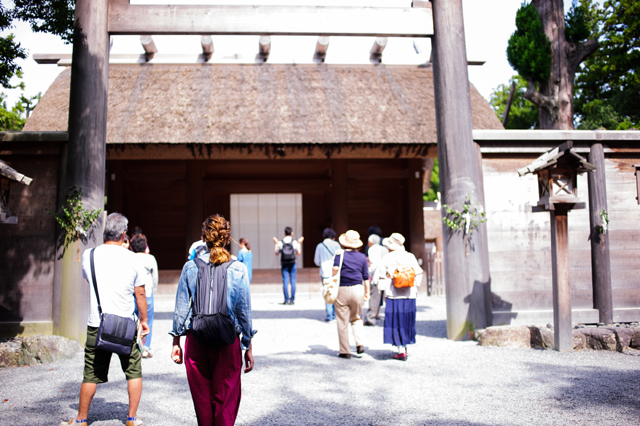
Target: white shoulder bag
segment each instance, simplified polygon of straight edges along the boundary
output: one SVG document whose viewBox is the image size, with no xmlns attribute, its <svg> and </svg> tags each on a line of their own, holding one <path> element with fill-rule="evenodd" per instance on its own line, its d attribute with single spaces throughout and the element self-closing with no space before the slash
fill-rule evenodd
<svg viewBox="0 0 640 426">
<path fill-rule="evenodd" d="M 342 265 L 344 257 L 344 251 L 340 249 L 336 251 L 336 256 L 340 256 L 340 262 L 339 269 L 338 273 L 328 278 L 323 280 L 322 287 L 322 295 L 324 299 L 326 304 L 334 304 L 337 299 L 340 283 L 340 272 Z"/>
</svg>

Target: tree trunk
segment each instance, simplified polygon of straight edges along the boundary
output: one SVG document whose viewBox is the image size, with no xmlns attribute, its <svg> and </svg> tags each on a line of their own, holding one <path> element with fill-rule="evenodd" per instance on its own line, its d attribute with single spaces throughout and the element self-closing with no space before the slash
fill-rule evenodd
<svg viewBox="0 0 640 426">
<path fill-rule="evenodd" d="M 532 2 L 538 11 L 543 30 L 551 43 L 552 58 L 550 78 L 545 82 L 541 82 L 537 92 L 532 82 L 525 95 L 526 98 L 539 107 L 540 129 L 546 129 L 573 130 L 573 93 L 575 72 L 579 70 L 579 64 L 599 47 L 597 40 L 590 40 L 584 43 L 573 44 L 567 41 L 565 34 L 564 0 L 533 0 Z"/>
</svg>

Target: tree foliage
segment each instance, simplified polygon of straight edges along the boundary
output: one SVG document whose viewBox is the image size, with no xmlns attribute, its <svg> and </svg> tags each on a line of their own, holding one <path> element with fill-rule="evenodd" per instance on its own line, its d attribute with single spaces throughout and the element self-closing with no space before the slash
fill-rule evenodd
<svg viewBox="0 0 640 426">
<path fill-rule="evenodd" d="M 6 8 L 6 2 L 0 3 L 0 31 L 11 28 L 14 20 L 20 20 L 28 22 L 34 32 L 44 32 L 57 35 L 67 42 L 72 42 L 75 0 L 13 0 L 13 9 Z M 0 85 L 5 88 L 15 88 L 10 85 L 10 81 L 14 76 L 21 77 L 21 67 L 16 63 L 16 59 L 27 59 L 27 52 L 15 39 L 13 33 L 0 38 Z"/>
<path fill-rule="evenodd" d="M 438 159 L 435 159 L 433 168 L 431 173 L 430 180 L 430 185 L 428 190 L 423 195 L 423 201 L 433 201 L 437 200 L 438 196 L 437 194 L 440 190 L 439 167 L 438 163 Z"/>
<path fill-rule="evenodd" d="M 510 64 L 517 72 L 528 80 L 536 82 L 542 82 L 548 79 L 550 74 L 551 60 L 551 45 L 549 40 L 543 31 L 542 26 L 538 12 L 535 6 L 531 3 L 527 5 L 523 4 L 516 14 L 516 30 L 509 39 L 507 50 L 507 58 Z"/>
<path fill-rule="evenodd" d="M 640 0 L 608 0 L 603 3 L 603 8 L 597 12 L 597 20 L 594 30 L 600 40 L 601 48 L 584 62 L 576 81 L 576 93 L 574 106 L 580 129 L 593 129 L 602 127 L 613 130 L 621 130 L 640 126 L 640 76 L 638 72 L 640 68 Z"/>
<path fill-rule="evenodd" d="M 523 97 L 527 89 L 527 81 L 519 75 L 515 75 L 510 80 L 508 85 L 499 85 L 492 93 L 490 99 L 490 103 L 499 119 L 502 121 L 510 93 L 511 83 L 516 82 L 516 90 L 512 102 L 508 119 L 505 125 L 505 129 L 532 129 L 538 127 L 538 107 L 533 104 Z"/>
<path fill-rule="evenodd" d="M 13 107 L 9 109 L 6 102 L 6 96 L 4 93 L 0 93 L 0 131 L 18 131 L 22 130 L 31 111 L 34 109 L 41 97 L 41 93 L 31 97 L 25 97 L 23 93 Z"/>
</svg>

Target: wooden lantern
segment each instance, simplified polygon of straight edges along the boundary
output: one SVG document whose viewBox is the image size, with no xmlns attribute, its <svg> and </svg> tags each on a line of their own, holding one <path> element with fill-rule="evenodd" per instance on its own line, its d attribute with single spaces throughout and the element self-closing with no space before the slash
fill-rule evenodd
<svg viewBox="0 0 640 426">
<path fill-rule="evenodd" d="M 32 179 L 25 176 L 19 173 L 0 160 L 0 224 L 17 224 L 17 216 L 12 216 L 9 207 L 11 183 L 14 181 L 27 185 L 31 183 Z"/>
<path fill-rule="evenodd" d="M 585 172 L 594 171 L 596 167 L 574 151 L 572 140 L 542 155 L 531 164 L 523 169 L 517 170 L 520 176 L 530 173 L 537 175 L 538 181 L 539 201 L 532 211 L 550 211 L 553 290 L 554 339 L 554 348 L 559 351 L 573 351 L 573 345 L 570 292 L 568 248 L 568 229 L 567 214 L 569 210 L 585 208 L 585 203 L 578 199 L 577 176 Z"/>
</svg>

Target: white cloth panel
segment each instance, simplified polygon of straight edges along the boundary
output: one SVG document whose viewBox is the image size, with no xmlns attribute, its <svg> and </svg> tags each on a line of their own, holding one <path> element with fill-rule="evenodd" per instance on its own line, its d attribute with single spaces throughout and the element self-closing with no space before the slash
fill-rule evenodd
<svg viewBox="0 0 640 426">
<path fill-rule="evenodd" d="M 295 239 L 302 235 L 302 194 L 231 194 L 230 204 L 231 210 L 230 215 L 232 235 L 236 241 L 243 237 L 249 240 L 253 255 L 253 269 L 280 269 L 279 257 L 273 254 L 274 244 L 272 239 L 275 235 L 279 239 L 283 239 L 285 226 L 292 226 Z M 232 254 L 237 255 L 239 246 L 232 244 Z"/>
</svg>

